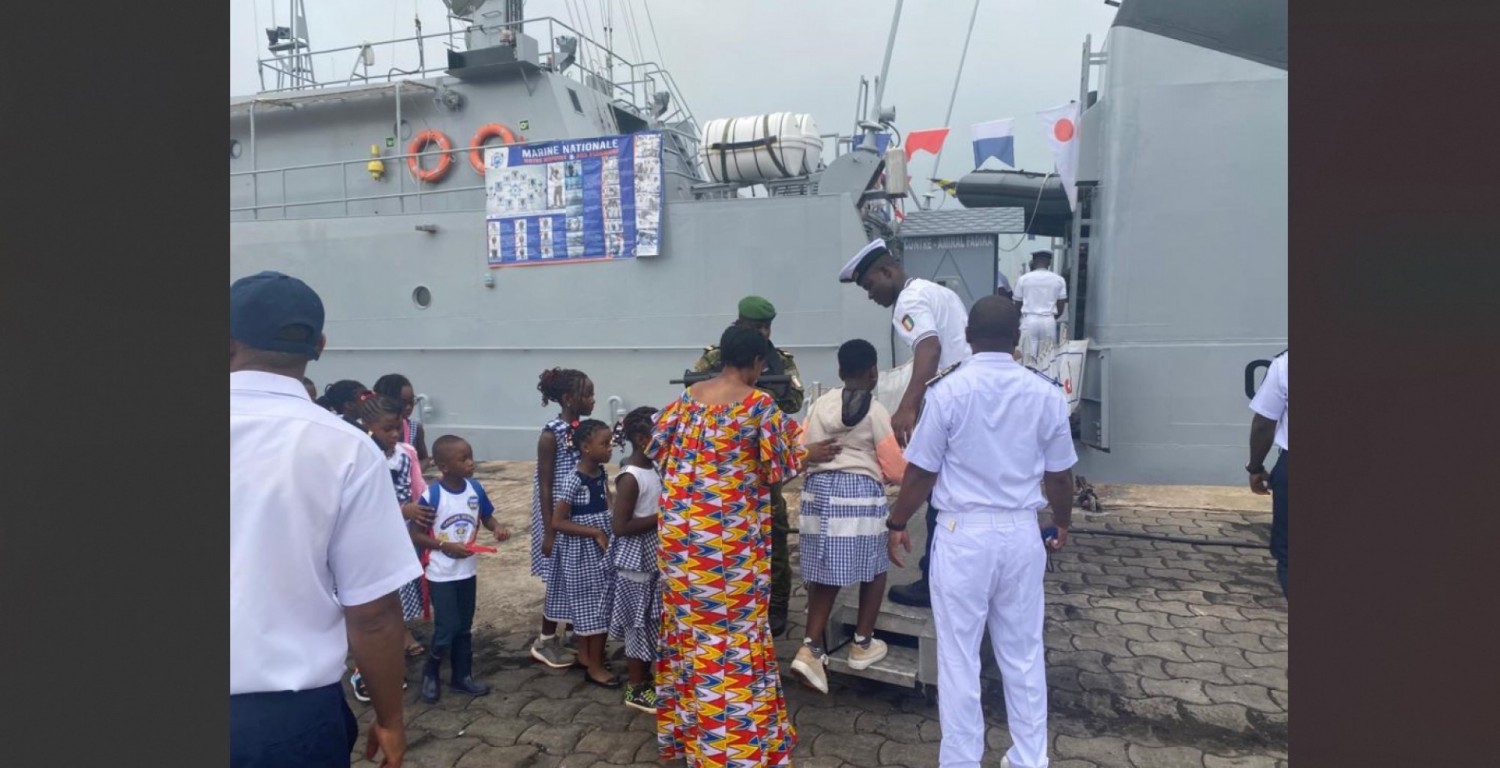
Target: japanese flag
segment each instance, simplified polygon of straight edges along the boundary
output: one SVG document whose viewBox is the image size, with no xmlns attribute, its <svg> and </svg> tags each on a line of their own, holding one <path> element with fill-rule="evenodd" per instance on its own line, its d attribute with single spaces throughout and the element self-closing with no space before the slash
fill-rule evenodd
<svg viewBox="0 0 1500 768">
<path fill-rule="evenodd" d="M 1079 109 L 1076 101 L 1068 104 L 1038 113 L 1043 123 L 1045 136 L 1053 155 L 1057 172 L 1063 184 L 1072 210 L 1077 209 L 1076 179 L 1078 151 L 1078 127 Z"/>
</svg>

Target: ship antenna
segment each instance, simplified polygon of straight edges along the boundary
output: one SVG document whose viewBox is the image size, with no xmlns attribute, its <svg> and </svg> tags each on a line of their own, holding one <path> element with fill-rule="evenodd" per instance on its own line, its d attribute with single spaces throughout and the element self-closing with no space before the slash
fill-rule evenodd
<svg viewBox="0 0 1500 768">
<path fill-rule="evenodd" d="M 610 83 L 614 83 L 614 62 L 612 18 L 613 6 L 608 0 L 603 0 L 601 14 L 605 40 L 607 71 L 607 77 Z"/>
<path fill-rule="evenodd" d="M 974 6 L 964 44 L 962 48 L 954 83 L 943 126 L 950 127 L 952 114 L 955 104 L 960 82 L 966 59 L 967 52 L 979 9 L 980 0 L 975 0 Z M 939 148 L 935 158 L 932 176 L 936 176 L 939 171 L 943 150 L 947 144 L 946 140 Z M 936 180 L 929 176 L 929 189 L 925 197 L 928 205 L 923 208 L 930 208 L 933 195 L 936 188 Z M 946 194 L 943 201 L 946 202 Z"/>
</svg>

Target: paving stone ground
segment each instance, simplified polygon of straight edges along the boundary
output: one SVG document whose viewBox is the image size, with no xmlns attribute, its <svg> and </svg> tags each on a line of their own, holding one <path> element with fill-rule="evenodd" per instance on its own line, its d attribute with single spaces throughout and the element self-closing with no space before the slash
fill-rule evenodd
<svg viewBox="0 0 1500 768">
<path fill-rule="evenodd" d="M 1081 533 L 1086 530 L 1265 543 L 1269 535 L 1269 505 L 1232 489 L 1100 488 L 1105 514 L 1076 514 L 1070 547 L 1053 557 L 1045 588 L 1051 755 L 1054 768 L 1284 768 L 1287 764 L 1287 610 L 1265 550 L 1196 545 Z M 619 693 L 586 684 L 580 670 L 552 671 L 532 662 L 525 650 L 538 629 L 541 589 L 526 567 L 531 464 L 493 461 L 476 474 L 516 537 L 480 562 L 475 668 L 495 691 L 478 699 L 448 694 L 434 707 L 417 700 L 420 661 L 408 665 L 408 766 L 420 768 L 657 766 L 653 716 L 622 706 Z M 826 697 L 789 681 L 786 700 L 799 736 L 793 764 L 801 768 L 935 767 L 940 733 L 933 693 L 832 674 Z M 996 766 L 1010 742 L 998 683 L 984 692 L 989 746 L 983 765 Z M 804 590 L 793 592 L 793 630 L 776 644 L 785 665 L 800 642 Z M 373 711 L 349 698 L 362 725 L 371 722 Z M 796 484 L 786 494 L 795 516 Z"/>
</svg>

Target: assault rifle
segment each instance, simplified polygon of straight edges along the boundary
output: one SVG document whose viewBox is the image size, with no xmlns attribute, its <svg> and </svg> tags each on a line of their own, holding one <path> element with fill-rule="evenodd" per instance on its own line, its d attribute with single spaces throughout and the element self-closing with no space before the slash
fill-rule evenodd
<svg viewBox="0 0 1500 768">
<path fill-rule="evenodd" d="M 670 380 L 669 384 L 680 384 L 686 387 L 711 379 L 718 375 L 719 371 L 709 371 L 697 372 L 686 369 L 682 378 Z M 791 377 L 785 374 L 779 375 L 764 374 L 757 378 L 757 388 L 768 389 L 774 387 L 783 388 L 791 384 Z"/>
<path fill-rule="evenodd" d="M 758 377 L 756 387 L 766 392 L 779 400 L 787 396 L 791 385 L 791 376 L 784 374 L 764 374 Z M 680 384 L 685 387 L 689 387 L 697 383 L 713 378 L 718 375 L 719 371 L 709 371 L 697 372 L 690 370 L 685 370 L 682 378 L 670 380 L 670 384 Z"/>
</svg>

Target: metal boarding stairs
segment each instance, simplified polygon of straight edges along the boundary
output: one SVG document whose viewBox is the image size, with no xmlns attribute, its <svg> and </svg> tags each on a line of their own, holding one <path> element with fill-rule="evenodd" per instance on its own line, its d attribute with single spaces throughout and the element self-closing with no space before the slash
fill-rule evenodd
<svg viewBox="0 0 1500 768">
<path fill-rule="evenodd" d="M 934 696 L 937 682 L 937 642 L 931 609 L 899 605 L 885 596 L 875 623 L 875 636 L 888 643 L 888 654 L 883 660 L 862 671 L 853 670 L 848 664 L 848 649 L 852 641 L 858 613 L 858 587 L 852 586 L 841 590 L 829 619 L 825 642 L 829 655 L 827 671 L 909 688 L 918 688 L 929 697 Z M 893 562 L 887 577 L 887 588 L 916 581 L 920 575 L 918 562 L 926 546 L 925 507 L 912 517 L 907 529 L 911 534 L 912 552 L 904 557 L 905 567 L 896 568 Z M 987 629 L 981 645 L 981 678 L 998 682 L 1001 677 L 990 650 Z"/>
</svg>

